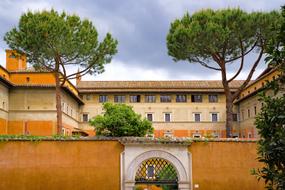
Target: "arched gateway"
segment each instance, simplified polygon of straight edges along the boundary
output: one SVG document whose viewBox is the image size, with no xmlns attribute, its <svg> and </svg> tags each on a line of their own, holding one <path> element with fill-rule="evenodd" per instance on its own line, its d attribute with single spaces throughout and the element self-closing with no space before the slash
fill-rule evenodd
<svg viewBox="0 0 285 190">
<path fill-rule="evenodd" d="M 188 151 L 188 145 L 183 145 L 174 143 L 168 144 L 144 143 L 137 143 L 133 141 L 130 142 L 126 140 L 122 142 L 125 146 L 125 150 L 121 155 L 121 167 L 122 185 L 121 189 L 128 190 L 134 190 L 136 186 L 140 185 L 149 186 L 153 185 L 163 187 L 167 186 L 171 189 L 187 190 L 191 190 L 191 156 Z"/>
<path fill-rule="evenodd" d="M 178 188 L 178 178 L 177 171 L 173 164 L 166 160 L 161 158 L 150 158 L 150 159 L 143 161 L 140 165 L 136 172 L 135 179 L 136 190 L 140 188 L 138 187 L 142 187 L 139 189 L 143 189 L 147 186 L 149 190 L 152 187 L 158 187 L 163 190 L 165 189 L 170 190 L 177 190 Z"/>
</svg>

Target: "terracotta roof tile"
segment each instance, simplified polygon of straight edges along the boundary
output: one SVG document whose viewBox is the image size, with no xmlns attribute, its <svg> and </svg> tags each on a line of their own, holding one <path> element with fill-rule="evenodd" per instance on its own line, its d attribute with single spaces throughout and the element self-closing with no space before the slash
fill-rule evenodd
<svg viewBox="0 0 285 190">
<path fill-rule="evenodd" d="M 188 91 L 192 89 L 204 91 L 215 90 L 223 90 L 222 82 L 219 80 L 192 81 L 188 81 L 80 81 L 77 86 L 79 92 L 104 91 L 113 91 L 117 90 L 126 91 L 128 90 L 133 91 L 167 91 L 176 90 L 181 91 L 185 90 Z M 231 81 L 230 86 L 233 90 L 237 88 L 242 84 L 242 80 Z"/>
</svg>

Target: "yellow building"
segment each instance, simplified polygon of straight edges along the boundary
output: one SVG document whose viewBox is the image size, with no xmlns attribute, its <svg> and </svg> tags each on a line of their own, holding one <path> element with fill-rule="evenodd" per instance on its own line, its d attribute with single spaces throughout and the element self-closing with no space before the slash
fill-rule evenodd
<svg viewBox="0 0 285 190">
<path fill-rule="evenodd" d="M 39 72 L 27 69 L 27 65 L 25 56 L 16 55 L 15 51 L 7 50 L 6 53 L 6 69 L 0 65 L 0 99 L 1 103 L 0 110 L 0 134 L 21 134 L 44 135 L 52 135 L 56 133 L 56 119 L 55 86 L 55 78 L 53 74 L 49 72 Z M 70 135 L 74 132 L 82 132 L 79 128 L 79 107 L 84 104 L 78 94 L 78 90 L 69 81 L 62 89 L 63 123 L 64 128 L 63 130 L 65 134 Z"/>
<path fill-rule="evenodd" d="M 106 102 L 123 103 L 131 105 L 136 112 L 152 121 L 155 132 L 155 136 L 174 136 L 183 137 L 187 136 L 196 137 L 208 136 L 221 137 L 225 137 L 225 104 L 226 102 L 221 81 L 81 81 L 77 83 L 77 88 L 85 103 L 82 108 L 83 120 L 80 125 L 84 129 L 89 128 L 88 119 L 102 113 L 102 103 Z M 232 84 L 233 91 L 240 86 L 242 81 L 234 81 Z"/>
<path fill-rule="evenodd" d="M 268 81 L 271 81 L 277 79 L 281 73 L 281 72 L 275 69 L 271 68 L 267 68 L 256 80 L 251 82 L 242 92 L 239 98 L 240 99 L 235 100 L 234 104 L 236 109 L 239 114 L 239 121 L 236 130 L 240 131 L 239 132 L 239 136 L 242 138 L 257 138 L 259 137 L 258 132 L 254 124 L 256 115 L 259 113 L 263 105 L 263 103 L 257 99 L 259 99 L 258 93 L 262 91 L 264 91 L 264 87 Z M 271 91 L 266 91 L 267 95 L 269 95 L 273 96 L 275 94 Z M 276 95 L 279 96 L 285 94 L 283 90 L 282 90 Z"/>
<path fill-rule="evenodd" d="M 215 81 L 211 80 L 207 81 L 82 81 L 78 77 L 76 87 L 68 81 L 62 88 L 62 96 L 63 130 L 64 134 L 69 135 L 76 133 L 94 135 L 93 127 L 89 125 L 88 120 L 93 117 L 103 112 L 102 107 L 103 102 L 125 103 L 133 106 L 135 111 L 150 120 L 151 120 L 155 129 L 155 136 L 200 137 L 206 136 L 211 137 L 225 137 L 225 104 L 226 104 L 221 81 Z M 38 72 L 27 68 L 27 64 L 25 56 L 16 55 L 14 51 L 6 50 L 6 69 L 0 65 L 0 134 L 20 134 L 43 135 L 51 135 L 56 133 L 55 79 L 53 74 L 49 72 Z M 263 75 L 249 85 L 242 93 L 240 99 L 236 100 L 235 105 L 235 115 L 236 121 L 234 124 L 233 136 L 237 136 L 249 138 L 254 138 L 258 136 L 253 123 L 254 117 L 259 110 L 261 105 L 257 100 L 256 92 L 260 91 L 266 80 L 271 80 L 278 75 L 277 71 L 271 70 L 267 71 Z M 230 90 L 234 91 L 240 86 L 243 81 L 232 81 Z"/>
</svg>

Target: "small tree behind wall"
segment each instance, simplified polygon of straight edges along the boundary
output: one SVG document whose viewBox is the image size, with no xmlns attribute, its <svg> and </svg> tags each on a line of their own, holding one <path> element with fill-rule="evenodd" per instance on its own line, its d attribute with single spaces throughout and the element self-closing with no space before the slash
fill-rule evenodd
<svg viewBox="0 0 285 190">
<path fill-rule="evenodd" d="M 61 88 L 66 82 L 66 80 L 73 79 L 77 76 L 82 76 L 88 74 L 97 74 L 104 71 L 104 65 L 110 62 L 113 56 L 117 51 L 117 41 L 112 38 L 111 34 L 107 33 L 104 39 L 100 43 L 98 40 L 98 33 L 92 22 L 86 19 L 80 19 L 80 17 L 76 15 L 69 15 L 65 12 L 59 13 L 55 10 L 34 12 L 29 11 L 21 16 L 18 26 L 7 32 L 4 38 L 10 48 L 26 54 L 29 62 L 36 70 L 43 70 L 52 72 L 55 76 L 56 96 L 57 124 L 57 133 L 60 134 L 62 130 L 62 119 L 61 96 Z M 75 66 L 81 68 L 77 72 L 69 73 L 68 71 L 70 66 Z"/>
<path fill-rule="evenodd" d="M 90 124 L 95 127 L 96 135 L 99 136 L 107 136 L 114 137 L 131 136 L 144 137 L 145 135 L 153 133 L 153 128 L 151 122 L 142 117 L 138 114 L 133 111 L 132 107 L 124 104 L 116 104 L 106 103 L 102 106 L 105 113 L 103 115 L 99 115 L 94 118 L 90 120 Z"/>
</svg>

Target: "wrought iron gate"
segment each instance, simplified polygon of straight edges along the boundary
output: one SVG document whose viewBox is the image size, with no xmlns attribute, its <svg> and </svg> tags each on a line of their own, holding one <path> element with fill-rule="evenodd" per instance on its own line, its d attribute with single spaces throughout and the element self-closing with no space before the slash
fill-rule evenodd
<svg viewBox="0 0 285 190">
<path fill-rule="evenodd" d="M 155 185 L 159 187 L 161 187 L 161 189 L 170 189 L 172 190 L 177 189 L 178 179 L 176 170 L 172 164 L 166 160 L 161 158 L 152 158 L 142 162 L 138 169 L 136 173 L 135 179 L 136 185 L 144 184 L 145 185 Z"/>
</svg>

